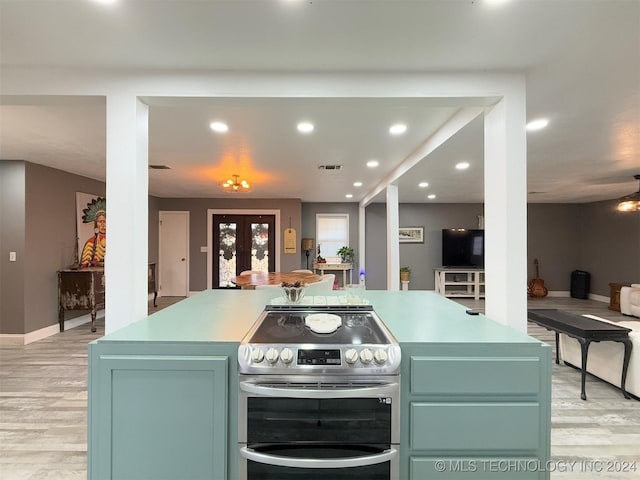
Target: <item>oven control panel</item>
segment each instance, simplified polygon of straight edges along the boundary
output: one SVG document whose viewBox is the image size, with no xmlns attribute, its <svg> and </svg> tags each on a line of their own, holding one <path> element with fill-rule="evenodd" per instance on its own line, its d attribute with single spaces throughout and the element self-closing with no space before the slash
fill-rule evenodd
<svg viewBox="0 0 640 480">
<path fill-rule="evenodd" d="M 399 370 L 401 353 L 398 346 L 390 345 L 373 345 L 339 346 L 327 348 L 313 345 L 314 348 L 304 348 L 291 345 L 256 345 L 246 344 L 240 346 L 238 358 L 241 370 L 246 373 L 307 373 L 311 371 L 327 371 L 349 373 L 389 374 Z"/>
<path fill-rule="evenodd" d="M 298 349 L 297 361 L 297 365 L 340 365 L 341 363 L 340 349 Z"/>
</svg>

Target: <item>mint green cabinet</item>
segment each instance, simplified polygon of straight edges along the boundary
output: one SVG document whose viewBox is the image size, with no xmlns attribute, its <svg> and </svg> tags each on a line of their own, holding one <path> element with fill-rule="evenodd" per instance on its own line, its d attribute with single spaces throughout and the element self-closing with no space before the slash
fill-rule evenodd
<svg viewBox="0 0 640 480">
<path fill-rule="evenodd" d="M 217 355 L 215 349 L 180 345 L 153 346 L 137 344 L 90 344 L 90 379 L 89 444 L 88 479 L 185 480 L 215 480 L 228 478 L 228 444 L 235 439 L 235 425 L 230 439 L 229 424 L 229 366 L 233 362 L 228 355 Z"/>
<path fill-rule="evenodd" d="M 400 478 L 417 480 L 436 479 L 510 480 L 549 479 L 549 473 L 545 467 L 550 457 L 550 400 L 551 352 L 548 346 L 540 343 L 520 344 L 403 344 L 401 435 L 401 465 Z"/>
</svg>

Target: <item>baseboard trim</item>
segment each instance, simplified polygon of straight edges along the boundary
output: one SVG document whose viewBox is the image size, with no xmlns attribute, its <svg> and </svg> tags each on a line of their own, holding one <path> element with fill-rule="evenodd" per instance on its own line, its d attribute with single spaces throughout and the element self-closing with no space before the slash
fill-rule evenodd
<svg viewBox="0 0 640 480">
<path fill-rule="evenodd" d="M 571 297 L 570 291 L 549 291 L 548 294 L 549 297 L 562 297 L 567 298 Z M 589 294 L 588 299 L 600 302 L 606 303 L 610 303 L 610 298 L 605 296 L 593 294 Z"/>
<path fill-rule="evenodd" d="M 13 346 L 26 345 L 53 335 L 60 333 L 59 323 L 58 323 L 24 334 L 0 334 L 0 346 Z M 81 316 L 65 321 L 65 331 L 90 322 L 92 317 L 89 313 Z M 104 318 L 104 310 L 101 310 L 96 313 L 96 318 Z"/>
<path fill-rule="evenodd" d="M 606 297 L 601 295 L 591 294 L 589 294 L 589 299 L 605 303 L 609 303 L 610 301 L 610 297 Z"/>
<path fill-rule="evenodd" d="M 570 297 L 570 292 L 568 291 L 548 291 L 548 296 L 551 297 Z"/>
</svg>

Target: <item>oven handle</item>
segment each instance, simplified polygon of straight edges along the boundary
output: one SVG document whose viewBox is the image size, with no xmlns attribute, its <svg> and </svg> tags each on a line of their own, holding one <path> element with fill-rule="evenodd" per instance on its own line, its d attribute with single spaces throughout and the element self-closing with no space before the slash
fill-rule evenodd
<svg viewBox="0 0 640 480">
<path fill-rule="evenodd" d="M 288 388 L 268 387 L 255 384 L 251 382 L 241 381 L 239 384 L 240 389 L 247 393 L 263 396 L 276 397 L 301 398 L 327 398 L 327 393 L 331 392 L 331 398 L 359 398 L 364 395 L 369 396 L 391 396 L 397 392 L 398 384 L 396 383 L 383 384 L 373 387 L 369 386 L 361 387 L 354 385 L 347 389 L 342 390 L 330 388 L 322 389 L 323 388 L 315 389 Z"/>
<path fill-rule="evenodd" d="M 386 462 L 395 458 L 398 453 L 397 449 L 393 447 L 378 454 L 346 458 L 331 459 L 323 458 L 296 458 L 260 453 L 245 446 L 240 449 L 241 456 L 248 460 L 254 461 L 260 463 L 285 467 L 298 468 L 306 468 L 329 469 L 356 467 L 372 465 Z"/>
</svg>

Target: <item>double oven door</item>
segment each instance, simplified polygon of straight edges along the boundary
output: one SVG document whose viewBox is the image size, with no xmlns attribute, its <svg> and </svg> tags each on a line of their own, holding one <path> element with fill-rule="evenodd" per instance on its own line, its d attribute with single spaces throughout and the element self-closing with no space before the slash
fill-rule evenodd
<svg viewBox="0 0 640 480">
<path fill-rule="evenodd" d="M 248 480 L 329 479 L 351 479 L 386 480 L 398 478 L 399 434 L 399 376 L 393 376 L 386 380 L 342 377 L 274 377 L 267 375 L 239 376 L 239 478 Z"/>
</svg>

